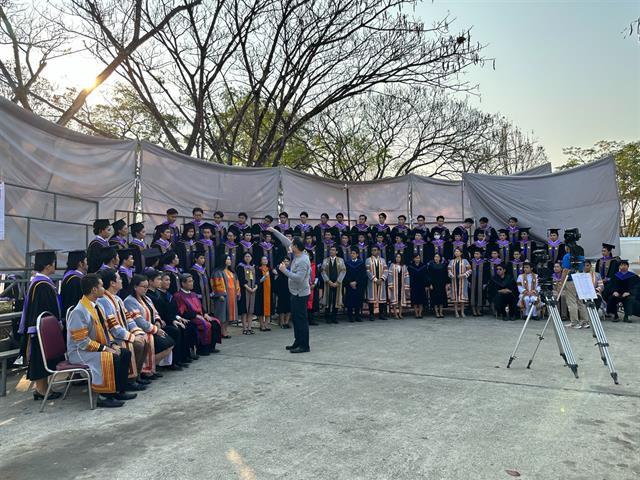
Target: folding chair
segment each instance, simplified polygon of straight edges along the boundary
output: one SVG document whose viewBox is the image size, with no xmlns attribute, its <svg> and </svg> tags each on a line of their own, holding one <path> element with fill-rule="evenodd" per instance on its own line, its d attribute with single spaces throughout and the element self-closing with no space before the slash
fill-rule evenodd
<svg viewBox="0 0 640 480">
<path fill-rule="evenodd" d="M 63 337 L 60 324 L 57 318 L 49 312 L 43 312 L 38 316 L 36 327 L 41 353 L 46 371 L 51 375 L 48 387 L 41 405 L 40 412 L 43 412 L 49 395 L 54 385 L 67 384 L 62 399 L 66 398 L 71 383 L 78 382 L 87 382 L 90 405 L 90 409 L 94 409 L 91 385 L 91 374 L 88 366 L 84 365 L 70 363 L 66 357 L 66 343 Z M 48 361 L 57 359 L 64 356 L 65 360 L 58 362 L 54 371 L 49 368 Z M 63 379 L 55 380 L 59 376 L 64 376 Z M 74 374 L 78 375 L 74 379 Z"/>
</svg>

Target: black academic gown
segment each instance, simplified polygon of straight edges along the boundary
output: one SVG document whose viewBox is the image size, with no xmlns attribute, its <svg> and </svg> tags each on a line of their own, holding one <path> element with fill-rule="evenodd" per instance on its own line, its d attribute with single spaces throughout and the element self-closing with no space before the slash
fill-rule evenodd
<svg viewBox="0 0 640 480">
<path fill-rule="evenodd" d="M 488 293 L 489 299 L 494 306 L 498 315 L 506 315 L 505 307 L 509 306 L 510 317 L 514 317 L 517 310 L 518 290 L 514 277 L 506 273 L 503 279 L 496 275 L 490 279 L 488 287 Z M 512 293 L 504 294 L 498 293 L 502 289 L 509 289 Z"/>
<path fill-rule="evenodd" d="M 104 243 L 94 238 L 89 244 L 87 248 L 87 252 L 88 272 L 93 273 L 97 272 L 102 264 L 103 256 L 102 252 L 104 248 L 108 248 L 108 243 L 105 239 Z"/>
<path fill-rule="evenodd" d="M 448 301 L 446 291 L 446 286 L 449 282 L 447 263 L 442 262 L 438 264 L 431 262 L 428 267 L 428 283 L 430 287 L 430 302 L 432 307 L 442 305 L 446 307 L 448 305 Z"/>
<path fill-rule="evenodd" d="M 472 307 L 483 307 L 486 303 L 486 288 L 490 280 L 489 266 L 488 262 L 484 259 L 477 263 L 473 257 L 470 262 L 472 268 L 471 275 L 469 279 L 469 302 Z"/>
<path fill-rule="evenodd" d="M 437 226 L 432 227 L 430 233 L 432 239 L 436 232 L 440 234 L 440 238 L 443 240 L 449 240 L 451 236 L 450 233 L 449 229 L 445 226 L 439 227 L 441 226 L 435 225 Z"/>
<path fill-rule="evenodd" d="M 83 275 L 77 272 L 66 272 L 61 284 L 60 296 L 62 309 L 62 314 L 65 319 L 69 308 L 75 307 L 82 297 L 81 279 Z"/>
<path fill-rule="evenodd" d="M 344 292 L 343 302 L 345 307 L 355 309 L 357 315 L 358 315 L 363 304 L 367 282 L 367 275 L 365 262 L 359 259 L 354 262 L 350 259 L 345 261 L 346 272 L 343 280 Z M 356 282 L 355 288 L 351 287 L 351 282 Z"/>
<path fill-rule="evenodd" d="M 601 275 L 604 285 L 603 297 L 605 301 L 608 301 L 610 295 L 611 295 L 613 284 L 612 280 L 619 269 L 619 257 L 612 257 L 608 258 L 602 257 L 596 261 L 596 269 Z"/>
<path fill-rule="evenodd" d="M 485 235 L 485 240 L 488 242 L 493 242 L 497 241 L 498 237 L 497 231 L 488 224 L 486 228 L 478 227 L 474 230 L 473 239 L 474 241 L 478 239 L 478 233 L 482 231 Z"/>
<path fill-rule="evenodd" d="M 407 267 L 410 279 L 410 288 L 411 302 L 413 306 L 422 305 L 427 305 L 428 299 L 426 289 L 428 285 L 428 265 L 422 262 L 417 265 L 413 262 L 410 262 Z"/>
</svg>

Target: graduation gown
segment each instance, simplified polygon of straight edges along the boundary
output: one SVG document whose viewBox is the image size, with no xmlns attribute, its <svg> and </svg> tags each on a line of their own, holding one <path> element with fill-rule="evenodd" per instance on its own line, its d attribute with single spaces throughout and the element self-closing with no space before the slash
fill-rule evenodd
<svg viewBox="0 0 640 480">
<path fill-rule="evenodd" d="M 344 299 L 343 303 L 346 308 L 355 308 L 358 312 L 364 303 L 364 295 L 367 284 L 367 272 L 364 261 L 358 259 L 354 262 L 350 259 L 345 262 L 345 275 L 343 280 L 344 292 Z M 351 286 L 352 281 L 356 283 L 355 287 Z"/>
<path fill-rule="evenodd" d="M 410 296 L 411 304 L 415 306 L 420 305 L 426 305 L 428 300 L 427 292 L 428 282 L 428 265 L 422 262 L 417 265 L 413 262 L 407 265 L 408 275 L 409 273 Z"/>
<path fill-rule="evenodd" d="M 549 259 L 549 268 L 552 268 L 554 263 L 558 261 L 562 261 L 563 258 L 566 253 L 564 244 L 561 239 L 556 240 L 555 242 L 547 238 L 545 245 Z"/>
<path fill-rule="evenodd" d="M 109 240 L 109 245 L 112 246 L 116 247 L 116 249 L 126 249 L 127 247 L 127 239 L 116 235 L 117 236 L 112 236 Z"/>
<path fill-rule="evenodd" d="M 252 232 L 252 226 L 247 223 L 241 224 L 239 222 L 235 222 L 229 226 L 228 230 L 234 233 L 237 241 L 243 239 L 243 236 L 246 231 Z"/>
<path fill-rule="evenodd" d="M 354 242 L 357 242 L 359 234 L 364 234 L 367 242 L 371 240 L 370 231 L 370 225 L 366 224 L 355 224 L 351 229 L 351 235 Z"/>
<path fill-rule="evenodd" d="M 282 273 L 278 271 L 273 278 L 273 288 L 276 299 L 276 312 L 279 314 L 291 313 L 291 301 L 290 303 L 291 295 L 288 286 L 288 277 Z"/>
<path fill-rule="evenodd" d="M 200 239 L 197 243 L 196 250 L 200 250 L 204 251 L 205 255 L 205 264 L 204 266 L 207 273 L 208 278 L 211 278 L 215 269 L 216 264 L 215 251 L 214 241 L 210 239 Z"/>
<path fill-rule="evenodd" d="M 452 302 L 465 303 L 468 301 L 468 280 L 471 273 L 471 267 L 469 263 L 466 259 L 461 258 L 452 260 L 448 265 L 448 273 L 451 280 L 451 298 Z"/>
<path fill-rule="evenodd" d="M 75 307 L 82 297 L 81 279 L 84 277 L 84 273 L 76 270 L 67 270 L 65 273 L 61 282 L 60 296 L 62 309 L 61 313 L 62 317 L 66 317 L 69 308 Z"/>
<path fill-rule="evenodd" d="M 508 238 L 511 243 L 515 246 L 520 240 L 520 235 L 519 237 L 520 230 L 518 226 L 512 227 L 508 226 L 510 227 L 507 227 L 508 233 Z"/>
<path fill-rule="evenodd" d="M 387 284 L 389 304 L 394 306 L 405 307 L 410 307 L 410 279 L 408 270 L 406 265 L 400 265 L 395 263 L 391 263 L 388 268 Z"/>
<path fill-rule="evenodd" d="M 258 248 L 256 244 L 252 242 L 248 242 L 244 240 L 242 240 L 236 244 L 238 244 L 237 253 L 238 262 L 243 261 L 245 253 L 249 252 L 252 256 L 253 261 L 257 262 L 262 254 L 261 249 Z M 222 267 L 222 264 L 219 266 Z"/>
<path fill-rule="evenodd" d="M 109 247 L 109 242 L 105 239 L 97 235 L 89 244 L 87 248 L 88 273 L 93 273 L 97 272 L 102 264 L 102 249 Z"/>
<path fill-rule="evenodd" d="M 299 224 L 294 227 L 294 235 L 300 237 L 304 239 L 305 235 L 309 232 L 313 232 L 314 229 L 311 225 L 307 223 L 308 224 Z"/>
<path fill-rule="evenodd" d="M 45 275 L 38 273 L 32 279 L 25 296 L 18 332 L 22 335 L 21 354 L 28 363 L 27 378 L 32 381 L 44 378 L 50 375 L 45 369 L 36 330 L 37 318 L 42 312 L 50 312 L 58 319 L 62 319 L 62 314 L 55 284 L 50 278 Z M 49 368 L 53 370 L 59 361 L 64 359 L 60 358 L 48 362 Z"/>
<path fill-rule="evenodd" d="M 134 268 L 129 269 L 123 266 L 118 267 L 118 272 L 122 280 L 122 288 L 118 294 L 123 300 L 125 298 L 134 292 L 131 285 L 132 278 L 134 273 Z"/>
<path fill-rule="evenodd" d="M 498 314 L 504 312 L 504 306 L 509 305 L 510 307 L 509 315 L 514 316 L 518 297 L 518 288 L 513 276 L 509 275 L 507 271 L 502 279 L 497 275 L 490 279 L 487 290 L 489 302 L 494 305 Z M 502 294 L 498 291 L 503 289 L 508 289 L 512 292 L 509 294 Z"/>
<path fill-rule="evenodd" d="M 408 239 L 411 231 L 407 225 L 397 225 L 391 229 L 391 237 L 392 241 L 395 241 L 395 237 L 399 235 L 405 243 Z"/>
<path fill-rule="evenodd" d="M 168 291 L 174 296 L 180 288 L 179 271 L 174 267 L 167 265 L 163 266 L 163 273 L 169 274 L 170 280 L 170 285 Z"/>
<path fill-rule="evenodd" d="M 500 257 L 503 263 L 507 263 L 511 261 L 513 257 L 512 252 L 513 254 L 513 247 L 512 243 L 508 240 L 497 240 L 496 245 L 498 249 Z"/>
<path fill-rule="evenodd" d="M 439 263 L 432 262 L 428 264 L 428 282 L 430 289 L 430 302 L 432 307 L 437 306 L 448 306 L 448 300 L 446 290 L 446 285 L 451 282 L 448 273 L 448 265 L 443 261 Z"/>
<path fill-rule="evenodd" d="M 252 234 L 254 238 L 259 238 L 260 241 L 264 240 L 264 234 L 270 226 L 270 224 L 258 223 L 259 224 L 254 224 L 252 227 Z"/>
<path fill-rule="evenodd" d="M 600 257 L 596 263 L 596 269 L 600 274 L 604 283 L 603 298 L 607 301 L 612 291 L 613 285 L 613 279 L 615 275 L 619 270 L 619 257 Z"/>
<path fill-rule="evenodd" d="M 481 307 L 485 305 L 486 301 L 485 295 L 486 289 L 490 279 L 489 268 L 488 262 L 482 258 L 478 260 L 472 258 L 470 262 L 472 268 L 470 280 L 470 293 L 469 295 L 470 305 L 476 307 Z"/>
<path fill-rule="evenodd" d="M 440 233 L 440 239 L 445 241 L 450 239 L 451 235 L 449 229 L 445 226 L 440 227 L 442 226 L 435 225 L 437 226 L 432 227 L 430 231 L 430 238 L 433 238 L 435 233 Z"/>
<path fill-rule="evenodd" d="M 171 238 L 170 243 L 175 244 L 179 240 L 181 235 L 179 227 L 174 223 L 169 224 L 169 222 L 165 220 L 165 221 L 155 227 L 154 234 L 154 242 L 159 239 L 160 233 L 160 229 L 168 225 L 170 226 L 172 234 Z"/>
<path fill-rule="evenodd" d="M 267 266 L 260 265 L 257 270 L 257 281 L 258 288 L 256 292 L 255 311 L 255 315 L 269 317 L 274 313 L 273 309 L 272 292 L 271 269 Z"/>
<path fill-rule="evenodd" d="M 336 246 L 336 243 L 332 240 L 327 241 L 326 239 L 321 242 L 317 243 L 316 247 L 315 256 L 315 264 L 321 265 L 324 259 L 330 257 L 330 251 L 331 247 Z"/>
<path fill-rule="evenodd" d="M 346 274 L 346 268 L 344 260 L 336 255 L 334 269 L 332 272 L 331 263 L 331 258 L 329 256 L 322 261 L 321 273 L 325 287 L 324 286 L 321 302 L 324 308 L 328 308 L 334 304 L 334 295 L 335 297 L 335 308 L 342 308 L 343 300 L 342 283 Z M 328 283 L 330 280 L 338 284 L 338 286 L 334 288 L 329 287 Z"/>
<path fill-rule="evenodd" d="M 175 248 L 176 253 L 179 259 L 179 266 L 181 271 L 186 272 L 190 270 L 194 260 L 194 256 L 196 249 L 196 241 L 192 240 L 185 240 L 181 239 L 176 243 Z"/>
<path fill-rule="evenodd" d="M 470 228 L 467 229 L 464 225 L 460 225 L 455 227 L 452 233 L 453 237 L 457 234 L 461 234 L 461 240 L 464 245 L 468 246 L 474 241 L 473 235 Z"/>
<path fill-rule="evenodd" d="M 447 241 L 444 245 L 444 258 L 447 260 L 452 260 L 454 257 L 454 251 L 457 247 L 462 251 L 463 257 L 468 259 L 469 258 L 467 246 L 463 241 Z"/>
<path fill-rule="evenodd" d="M 498 237 L 496 230 L 490 225 L 488 223 L 487 226 L 483 228 L 478 226 L 474 231 L 473 238 L 474 241 L 477 240 L 479 231 L 485 233 L 485 240 L 489 242 L 493 242 L 497 241 Z"/>
<path fill-rule="evenodd" d="M 430 251 L 429 260 L 432 260 L 435 254 L 435 253 L 439 253 L 442 258 L 446 258 L 445 253 L 446 242 L 442 239 L 433 240 L 428 243 L 432 246 L 429 247 Z"/>
<path fill-rule="evenodd" d="M 139 274 L 143 272 L 145 267 L 145 261 L 141 253 L 148 248 L 149 248 L 145 241 L 140 239 L 132 239 L 129 243 L 129 248 L 133 251 L 135 273 Z"/>
<path fill-rule="evenodd" d="M 416 254 L 420 255 L 420 262 L 426 264 L 431 259 L 428 256 L 428 249 L 425 241 L 421 239 L 420 241 L 413 240 L 409 243 L 409 247 L 408 258 L 407 263 L 413 263 L 413 258 Z"/>
<path fill-rule="evenodd" d="M 380 256 L 387 264 L 390 260 L 389 257 L 389 253 L 390 253 L 386 243 L 382 242 L 376 242 L 371 245 L 371 247 L 376 246 L 379 248 L 380 252 Z"/>
<path fill-rule="evenodd" d="M 219 224 L 212 222 L 211 224 L 213 228 L 212 231 L 212 240 L 214 241 L 215 247 L 219 247 L 222 243 L 226 241 L 227 230 L 223 224 Z"/>
<path fill-rule="evenodd" d="M 631 315 L 639 313 L 640 309 L 638 305 L 638 286 L 640 279 L 634 272 L 628 271 L 623 273 L 618 270 L 611 281 L 611 293 L 616 292 L 620 295 L 616 297 L 611 294 L 607 303 L 607 311 L 613 314 L 617 314 L 617 307 L 619 303 L 623 304 L 625 315 Z M 625 293 L 631 294 L 624 298 L 621 296 Z"/>
<path fill-rule="evenodd" d="M 350 244 L 346 244 L 346 245 L 341 242 L 337 245 L 337 256 L 338 256 L 344 260 L 345 262 L 350 258 L 351 246 Z"/>
<path fill-rule="evenodd" d="M 389 242 L 389 237 L 391 230 L 388 224 L 376 224 L 371 226 L 369 231 L 372 241 L 375 241 L 378 233 L 383 233 L 385 242 Z"/>
<path fill-rule="evenodd" d="M 355 247 L 357 247 L 359 251 L 359 257 L 363 262 L 363 264 L 368 257 L 369 259 L 370 253 L 370 247 L 368 243 L 361 243 L 359 242 L 355 244 Z"/>
<path fill-rule="evenodd" d="M 523 241 L 518 241 L 517 244 L 519 246 L 522 256 L 523 261 L 526 260 L 530 262 L 532 261 L 532 252 L 537 249 L 535 241 L 529 240 L 525 242 Z"/>
<path fill-rule="evenodd" d="M 197 334 L 198 350 L 202 352 L 209 352 L 213 350 L 216 344 L 221 342 L 220 334 L 221 328 L 218 320 L 214 318 L 212 324 L 203 317 L 204 313 L 202 309 L 202 304 L 196 293 L 192 291 L 187 293 L 182 289 L 174 295 L 175 302 L 178 308 L 178 312 L 181 317 L 186 319 L 196 326 Z"/>
<path fill-rule="evenodd" d="M 318 242 L 324 240 L 325 234 L 328 230 L 332 234 L 335 239 L 335 237 L 337 232 L 336 229 L 327 223 L 326 224 L 320 223 L 314 227 L 313 231 L 316 238 Z"/>
<path fill-rule="evenodd" d="M 240 288 L 241 295 L 239 305 L 239 314 L 253 314 L 255 311 L 256 292 L 248 292 L 247 287 L 251 288 L 255 287 L 257 281 L 255 267 L 252 265 L 247 265 L 242 262 L 238 265 L 237 270 L 236 270 Z"/>
<path fill-rule="evenodd" d="M 238 303 L 238 297 L 240 293 L 240 285 L 236 274 L 231 270 L 226 268 L 215 270 L 213 278 L 213 292 L 215 299 L 214 305 L 216 318 L 223 322 L 234 322 L 238 321 L 239 310 Z"/>
<path fill-rule="evenodd" d="M 158 238 L 152 243 L 151 247 L 158 248 L 163 256 L 165 254 L 168 252 L 173 249 L 173 244 L 170 242 L 166 240 Z"/>
<path fill-rule="evenodd" d="M 367 301 L 377 306 L 382 303 L 386 304 L 387 300 L 386 282 L 388 275 L 388 269 L 386 261 L 380 257 L 368 257 L 365 264 L 368 278 L 367 289 Z M 378 283 L 374 283 L 373 279 L 378 279 Z"/>
<path fill-rule="evenodd" d="M 194 280 L 194 286 L 193 290 L 201 301 L 203 312 L 209 314 L 213 314 L 213 306 L 211 294 L 211 285 L 205 268 L 197 264 L 193 264 L 190 270 L 190 273 Z"/>
<path fill-rule="evenodd" d="M 523 273 L 523 261 L 517 261 L 513 260 L 508 264 L 507 271 L 508 272 L 510 272 L 513 278 L 518 278 L 519 275 Z"/>
<path fill-rule="evenodd" d="M 398 244 L 394 242 L 394 244 L 387 246 L 387 259 L 389 263 L 394 263 L 396 254 L 401 254 L 404 264 L 408 262 L 408 258 L 411 252 L 411 248 L 407 244 L 403 243 Z"/>
<path fill-rule="evenodd" d="M 430 241 L 431 237 L 431 232 L 427 225 L 425 224 L 421 226 L 419 225 L 414 226 L 410 233 L 412 239 L 414 239 L 416 233 L 421 233 L 422 235 L 422 240 L 426 242 Z"/>
<path fill-rule="evenodd" d="M 143 301 L 141 303 L 134 295 L 130 295 L 124 299 L 124 305 L 127 311 L 127 321 L 133 321 L 137 328 L 141 329 L 146 335 L 146 340 L 149 345 L 147 355 L 142 368 L 142 373 L 147 374 L 153 374 L 156 370 L 155 356 L 156 350 L 155 341 L 158 329 L 155 323 L 154 312 L 148 307 L 153 302 L 148 298 L 148 303 Z"/>
<path fill-rule="evenodd" d="M 256 252 L 256 257 L 254 260 L 257 264 L 261 263 L 261 257 L 266 256 L 268 260 L 268 265 L 270 269 L 274 269 L 276 266 L 277 248 L 273 243 L 261 241 L 255 248 Z"/>
<path fill-rule="evenodd" d="M 499 257 L 496 259 L 491 258 L 487 260 L 489 271 L 490 276 L 493 277 L 498 274 L 497 273 L 497 268 L 501 263 L 502 265 L 502 261 Z"/>
</svg>

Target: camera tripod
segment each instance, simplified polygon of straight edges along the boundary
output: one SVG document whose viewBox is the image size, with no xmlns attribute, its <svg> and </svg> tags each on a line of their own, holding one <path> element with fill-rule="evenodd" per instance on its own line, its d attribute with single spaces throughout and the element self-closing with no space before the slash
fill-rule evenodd
<svg viewBox="0 0 640 480">
<path fill-rule="evenodd" d="M 583 300 L 587 310 L 592 329 L 593 336 L 596 340 L 596 344 L 599 348 L 600 356 L 604 364 L 606 365 L 613 380 L 616 385 L 618 384 L 618 374 L 613 363 L 611 356 L 608 349 L 609 345 L 598 313 L 593 299 Z"/>
<path fill-rule="evenodd" d="M 578 366 L 565 329 L 558 307 L 558 302 L 552 291 L 546 291 L 542 289 L 540 297 L 547 307 L 549 314 L 544 326 L 540 334 L 538 334 L 538 343 L 527 365 L 528 370 L 530 368 L 534 358 L 541 343 L 544 338 L 544 334 L 551 320 L 553 324 L 560 355 L 564 359 L 565 365 L 569 367 L 576 378 L 578 378 Z M 513 351 L 508 361 L 507 368 L 509 368 L 516 357 L 516 354 L 532 315 L 533 309 L 532 307 L 528 314 Z M 564 281 L 558 294 L 559 298 L 566 284 L 568 275 Z"/>
</svg>

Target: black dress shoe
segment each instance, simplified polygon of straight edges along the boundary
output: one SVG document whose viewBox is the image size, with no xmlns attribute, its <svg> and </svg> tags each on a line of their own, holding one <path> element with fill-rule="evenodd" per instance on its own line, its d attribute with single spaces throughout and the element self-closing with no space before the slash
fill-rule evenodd
<svg viewBox="0 0 640 480">
<path fill-rule="evenodd" d="M 121 407 L 126 403 L 113 397 L 105 397 L 99 396 L 97 400 L 97 408 L 114 408 Z"/>
<path fill-rule="evenodd" d="M 150 383 L 152 382 L 150 381 L 157 380 L 155 379 L 159 378 L 152 374 L 144 374 L 139 377 L 144 381 L 146 381 Z"/>
<path fill-rule="evenodd" d="M 382 320 L 387 320 L 387 317 L 383 316 L 380 316 L 379 319 Z"/>
<path fill-rule="evenodd" d="M 126 384 L 125 391 L 130 392 L 142 391 L 146 390 L 146 386 L 137 382 L 131 382 Z"/>
<path fill-rule="evenodd" d="M 136 381 L 138 384 L 145 385 L 145 386 L 150 384 L 152 383 L 151 380 L 143 378 L 141 375 Z"/>
<path fill-rule="evenodd" d="M 357 322 L 362 322 L 363 320 L 359 317 L 358 317 L 354 320 Z"/>
<path fill-rule="evenodd" d="M 191 366 L 187 363 L 183 363 L 181 362 L 176 364 L 178 365 L 184 369 L 184 368 L 188 368 Z"/>
<path fill-rule="evenodd" d="M 375 317 L 372 315 L 369 316 L 369 321 L 375 321 Z"/>
<path fill-rule="evenodd" d="M 152 375 L 156 378 L 162 378 L 164 375 L 158 372 L 156 372 Z"/>
<path fill-rule="evenodd" d="M 47 400 L 54 400 L 59 398 L 62 396 L 62 392 L 50 391 Z M 36 401 L 45 399 L 44 398 L 44 394 L 42 394 L 34 390 L 33 395 L 33 399 Z"/>
<path fill-rule="evenodd" d="M 182 371 L 183 369 L 182 367 L 177 364 L 172 364 L 172 365 L 165 367 L 169 370 L 176 371 Z"/>
<path fill-rule="evenodd" d="M 285 350 L 289 350 L 296 349 L 298 347 L 295 343 L 291 345 L 284 347 L 287 349 Z"/>
<path fill-rule="evenodd" d="M 290 353 L 303 353 L 310 352 L 310 348 L 295 347 L 297 348 L 289 349 Z"/>
<path fill-rule="evenodd" d="M 132 400 L 136 398 L 137 398 L 137 394 L 133 393 L 121 392 L 119 392 L 114 395 L 114 398 L 121 401 Z"/>
<path fill-rule="evenodd" d="M 197 353 L 201 356 L 209 356 L 211 353 L 207 351 L 200 351 Z"/>
<path fill-rule="evenodd" d="M 191 353 L 190 355 L 192 360 L 197 360 L 199 359 L 199 355 L 196 353 Z"/>
</svg>

